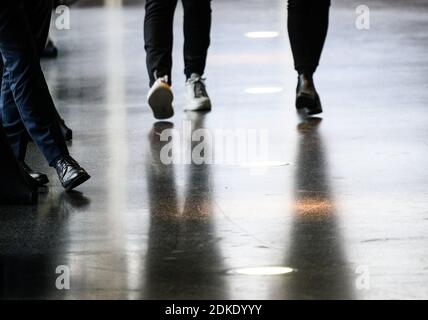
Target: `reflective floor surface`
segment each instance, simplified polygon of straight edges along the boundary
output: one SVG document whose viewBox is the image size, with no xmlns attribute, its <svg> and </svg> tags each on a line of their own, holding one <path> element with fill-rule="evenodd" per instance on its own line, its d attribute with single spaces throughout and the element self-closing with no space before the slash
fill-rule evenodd
<svg viewBox="0 0 428 320">
<path fill-rule="evenodd" d="M 143 39 L 144 1 L 82 1 L 71 8 L 71 30 L 52 30 L 52 36 L 61 51 L 57 59 L 42 62 L 46 77 L 59 110 L 74 131 L 71 152 L 92 175 L 92 180 L 73 193 L 64 194 L 53 172 L 33 146 L 28 161 L 34 168 L 48 172 L 51 182 L 40 194 L 38 206 L 0 206 L 0 298 L 93 299 L 428 299 L 428 54 L 428 4 L 422 0 L 370 1 L 370 30 L 360 30 L 355 27 L 357 0 L 333 1 L 330 32 L 316 80 L 325 111 L 319 118 L 303 119 L 296 115 L 293 104 L 296 78 L 286 31 L 286 8 L 284 0 L 214 0 L 212 42 L 206 75 L 209 92 L 213 101 L 213 111 L 207 114 L 183 113 L 182 8 L 178 8 L 175 22 L 174 83 L 176 116 L 168 122 L 155 122 L 144 100 L 148 90 Z M 194 150 L 198 143 L 189 140 L 193 132 L 214 133 L 223 130 L 259 137 L 269 156 L 257 161 L 220 161 L 200 164 L 188 161 L 186 150 Z M 219 140 L 215 134 L 204 138 L 204 154 L 218 157 L 227 147 L 216 147 Z M 174 164 L 166 165 L 161 152 L 172 145 L 177 150 Z M 60 290 L 65 278 L 57 278 L 69 274 L 70 290 Z M 160 141 L 162 132 L 173 132 L 172 140 Z"/>
</svg>

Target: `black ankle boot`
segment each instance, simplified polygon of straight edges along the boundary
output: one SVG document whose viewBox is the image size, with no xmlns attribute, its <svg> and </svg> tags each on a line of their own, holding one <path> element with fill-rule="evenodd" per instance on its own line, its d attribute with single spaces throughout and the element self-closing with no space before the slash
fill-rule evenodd
<svg viewBox="0 0 428 320">
<path fill-rule="evenodd" d="M 298 83 L 296 93 L 297 94 L 296 99 L 296 107 L 299 112 L 303 112 L 309 115 L 313 115 L 318 114 L 323 112 L 320 99 L 318 94 L 316 91 L 313 80 L 312 75 L 304 74 L 300 74 L 298 77 Z"/>
<path fill-rule="evenodd" d="M 67 155 L 59 158 L 55 161 L 54 166 L 57 172 L 60 181 L 63 187 L 68 191 L 72 190 L 86 181 L 90 179 L 89 175 L 71 156 Z"/>
<path fill-rule="evenodd" d="M 20 164 L 24 172 L 25 172 L 36 182 L 37 186 L 43 186 L 50 182 L 48 178 L 47 175 L 42 173 L 33 171 L 25 162 L 20 162 Z"/>
</svg>

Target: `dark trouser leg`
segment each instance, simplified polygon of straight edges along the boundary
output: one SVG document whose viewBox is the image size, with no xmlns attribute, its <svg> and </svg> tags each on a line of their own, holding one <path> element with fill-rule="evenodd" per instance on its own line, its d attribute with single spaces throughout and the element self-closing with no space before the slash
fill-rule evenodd
<svg viewBox="0 0 428 320">
<path fill-rule="evenodd" d="M 13 151 L 16 158 L 21 161 L 24 161 L 28 142 L 28 134 L 20 116 L 18 109 L 16 106 L 15 101 L 10 86 L 8 77 L 9 77 L 7 70 L 2 68 L 1 100 L 0 110 L 2 114 L 2 124 L 7 135 L 8 141 Z"/>
<path fill-rule="evenodd" d="M 306 73 L 312 74 L 318 66 L 328 29 L 329 15 L 330 0 L 288 0 L 288 31 L 295 64 L 295 68 L 299 74 Z"/>
<path fill-rule="evenodd" d="M 196 73 L 200 75 L 204 74 L 206 63 L 208 49 L 210 44 L 211 18 L 211 0 L 182 0 L 184 9 L 184 38 L 185 36 L 184 49 L 185 73 L 187 78 L 190 78 L 192 73 Z"/>
<path fill-rule="evenodd" d="M 44 49 L 45 48 L 49 32 L 52 8 L 53 7 L 52 0 L 46 0 L 42 1 L 38 0 L 24 0 L 24 7 L 27 14 L 27 18 L 31 27 L 33 36 L 36 46 L 36 52 L 39 58 L 40 58 Z"/>
<path fill-rule="evenodd" d="M 68 151 L 56 120 L 56 111 L 40 66 L 39 56 L 37 52 L 38 47 L 33 35 L 29 19 L 25 7 L 27 1 L 3 0 L 0 6 L 0 50 L 4 64 L 2 91 L 2 110 L 3 122 L 8 138 L 12 137 L 11 144 L 16 156 L 20 156 L 20 150 L 24 147 L 19 145 L 22 141 L 15 141 L 13 138 L 18 131 L 22 133 L 23 125 L 50 164 L 59 156 L 68 155 Z M 35 9 L 40 9 L 41 13 L 48 2 L 43 0 L 32 0 Z M 7 90 L 11 91 L 15 104 L 9 103 Z M 21 119 L 23 123 L 19 129 L 15 126 Z"/>
<path fill-rule="evenodd" d="M 3 72 L 3 64 L 1 60 L 0 65 L 1 74 L 5 76 L 5 81 L 0 81 L 5 84 L 1 86 L 2 106 L 1 114 L 5 110 L 4 123 L 10 144 L 19 161 L 24 161 L 25 157 L 28 140 L 28 133 L 22 121 L 18 110 L 7 78 L 7 74 Z M 52 4 L 50 0 L 43 1 L 23 0 L 20 5 L 24 11 L 33 36 L 36 50 L 35 50 L 37 57 L 40 57 L 45 45 L 49 30 Z"/>
<path fill-rule="evenodd" d="M 51 20 L 51 13 L 53 5 L 51 0 L 46 0 L 42 2 L 38 1 L 28 0 L 24 0 L 24 6 L 31 29 L 33 32 L 33 38 L 35 39 L 36 47 L 36 52 L 39 58 L 40 59 L 45 49 L 49 33 L 50 24 Z M 55 107 L 55 112 L 57 119 L 58 123 L 64 123 L 56 108 Z"/>
<path fill-rule="evenodd" d="M 171 83 L 172 56 L 173 40 L 173 22 L 175 9 L 177 4 L 177 0 L 146 0 L 145 12 L 144 31 L 147 69 L 150 77 L 150 86 L 152 86 L 157 77 L 168 76 Z"/>
<path fill-rule="evenodd" d="M 0 204 L 34 204 L 37 198 L 37 187 L 35 183 L 32 183 L 32 179 L 22 171 L 16 160 L 10 147 L 7 138 L 0 123 L 0 200 Z"/>
</svg>

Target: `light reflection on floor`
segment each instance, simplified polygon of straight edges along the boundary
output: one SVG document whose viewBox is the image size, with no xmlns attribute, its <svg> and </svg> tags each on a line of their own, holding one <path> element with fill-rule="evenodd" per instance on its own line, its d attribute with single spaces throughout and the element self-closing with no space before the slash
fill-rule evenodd
<svg viewBox="0 0 428 320">
<path fill-rule="evenodd" d="M 296 116 L 293 107 L 295 79 L 285 26 L 285 3 L 281 0 L 257 1 L 215 1 L 213 35 L 207 74 L 209 90 L 215 107 L 209 114 L 182 113 L 183 97 L 181 7 L 176 15 L 174 81 L 176 116 L 168 122 L 155 122 L 145 103 L 148 81 L 145 69 L 142 23 L 144 11 L 142 1 L 83 1 L 72 9 L 72 30 L 52 32 L 60 50 L 60 58 L 42 63 L 58 108 L 76 133 L 71 149 L 94 177 L 76 193 L 64 194 L 51 171 L 49 189 L 42 192 L 37 207 L 0 207 L 0 297 L 174 299 L 201 299 L 428 298 L 427 226 L 428 178 L 426 141 L 428 117 L 426 106 L 428 91 L 415 84 L 427 83 L 426 5 L 419 2 L 417 11 L 407 11 L 410 1 L 396 1 L 394 5 L 380 0 L 373 2 L 372 29 L 364 33 L 353 27 L 356 1 L 348 0 L 333 4 L 330 32 L 321 67 L 316 78 L 326 111 L 321 117 L 303 120 Z M 224 165 L 162 164 L 159 157 L 163 142 L 158 135 L 165 129 L 185 130 L 187 120 L 193 129 L 269 130 L 269 159 L 263 162 Z M 71 273 L 71 290 L 61 292 L 55 288 L 56 268 L 60 265 L 69 266 Z M 370 289 L 358 287 L 360 270 L 369 271 Z M 39 154 L 34 152 L 28 161 L 36 168 L 47 170 Z M 247 32 L 276 31 L 276 37 L 246 37 Z"/>
</svg>

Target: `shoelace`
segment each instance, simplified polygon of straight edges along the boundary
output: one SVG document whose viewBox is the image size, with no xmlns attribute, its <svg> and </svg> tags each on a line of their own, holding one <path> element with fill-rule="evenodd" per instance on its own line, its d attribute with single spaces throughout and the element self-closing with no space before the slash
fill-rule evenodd
<svg viewBox="0 0 428 320">
<path fill-rule="evenodd" d="M 194 90 L 195 96 L 196 98 L 207 97 L 206 87 L 204 82 L 206 79 L 201 77 L 197 77 L 195 78 L 189 79 L 189 82 L 194 85 Z"/>
<path fill-rule="evenodd" d="M 77 162 L 72 158 L 69 156 L 65 156 L 64 158 L 60 160 L 58 164 L 61 166 L 61 171 L 63 174 L 64 177 L 68 172 L 69 171 L 68 168 L 70 165 L 78 166 Z M 68 170 L 65 170 L 66 169 Z"/>
</svg>

